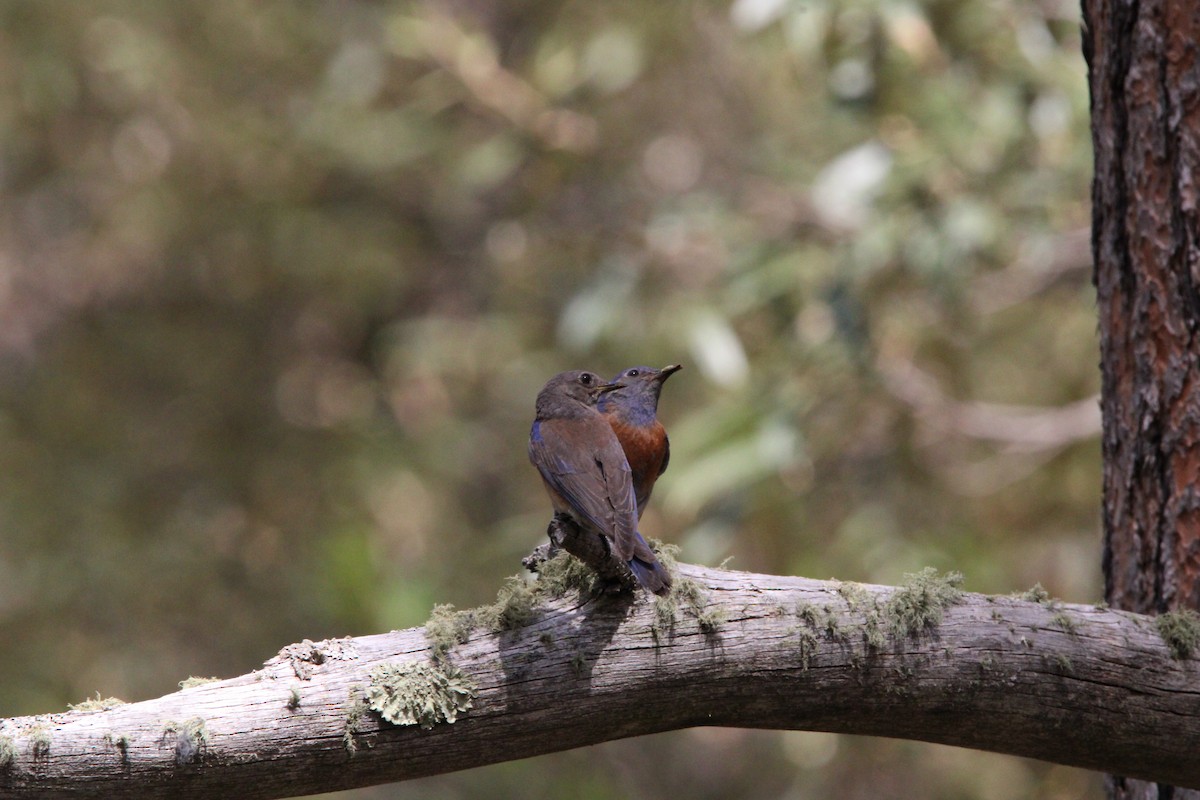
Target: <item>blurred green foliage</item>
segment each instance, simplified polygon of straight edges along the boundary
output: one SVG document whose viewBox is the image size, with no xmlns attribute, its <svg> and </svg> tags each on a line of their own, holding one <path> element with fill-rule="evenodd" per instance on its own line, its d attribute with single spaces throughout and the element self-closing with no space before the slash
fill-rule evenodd
<svg viewBox="0 0 1200 800">
<path fill-rule="evenodd" d="M 738 0 L 720 3 L 566 2 L 57 2 L 0 3 L 0 531 L 0 714 L 45 713 L 98 692 L 134 700 L 168 692 L 187 674 L 239 675 L 293 641 L 419 625 L 435 602 L 483 603 L 541 537 L 550 509 L 524 451 L 535 391 L 557 370 L 685 362 L 662 399 L 674 454 L 642 529 L 682 545 L 684 560 L 858 581 L 893 582 L 925 565 L 963 571 L 969 591 L 1011 592 L 1039 582 L 1070 601 L 1099 599 L 1097 363 L 1087 235 L 1091 154 L 1076 6 L 1063 2 Z M 571 796 L 1068 798 L 1097 792 L 1097 780 L 1079 771 L 934 746 L 803 733 L 693 730 L 377 789 L 355 797 Z"/>
</svg>

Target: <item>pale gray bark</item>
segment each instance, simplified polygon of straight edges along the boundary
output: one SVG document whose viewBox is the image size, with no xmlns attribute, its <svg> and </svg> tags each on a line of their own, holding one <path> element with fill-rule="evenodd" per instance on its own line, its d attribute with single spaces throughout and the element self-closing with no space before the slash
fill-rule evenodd
<svg viewBox="0 0 1200 800">
<path fill-rule="evenodd" d="M 0 797 L 285 797 L 408 779 L 660 731 L 703 725 L 815 730 L 909 738 L 989 750 L 1194 787 L 1200 786 L 1200 761 L 1193 752 L 1200 733 L 1200 661 L 1174 658 L 1150 617 L 1095 607 L 966 594 L 915 635 L 896 628 L 895 588 L 753 574 L 681 565 L 680 576 L 692 578 L 707 597 L 681 604 L 672 626 L 667 609 L 644 593 L 579 601 L 574 593 L 543 603 L 529 625 L 500 633 L 477 631 L 449 652 L 450 661 L 478 684 L 474 705 L 453 724 L 394 726 L 363 706 L 371 668 L 385 662 L 433 664 L 423 628 L 287 648 L 254 673 L 103 711 L 75 711 L 0 721 L 0 751 L 7 739 L 16 757 L 0 770 Z"/>
</svg>

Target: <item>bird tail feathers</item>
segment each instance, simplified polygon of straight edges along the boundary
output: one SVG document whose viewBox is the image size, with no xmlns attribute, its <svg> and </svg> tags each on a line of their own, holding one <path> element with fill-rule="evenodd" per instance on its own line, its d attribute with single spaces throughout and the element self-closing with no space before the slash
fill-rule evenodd
<svg viewBox="0 0 1200 800">
<path fill-rule="evenodd" d="M 670 575 L 660 562 L 655 559 L 648 562 L 636 556 L 628 562 L 631 570 L 640 585 L 649 591 L 657 595 L 664 595 L 668 593 L 673 582 Z"/>
</svg>

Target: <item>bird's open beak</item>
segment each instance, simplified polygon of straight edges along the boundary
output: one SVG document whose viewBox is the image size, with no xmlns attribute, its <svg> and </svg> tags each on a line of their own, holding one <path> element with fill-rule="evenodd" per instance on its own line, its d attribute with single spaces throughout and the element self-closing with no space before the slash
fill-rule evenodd
<svg viewBox="0 0 1200 800">
<path fill-rule="evenodd" d="M 683 368 L 681 364 L 673 364 L 664 367 L 659 371 L 657 378 L 660 383 L 665 381 L 672 374 L 682 369 Z"/>
<path fill-rule="evenodd" d="M 598 397 L 599 396 L 626 387 L 624 386 L 628 385 L 619 381 L 615 381 L 610 383 L 597 386 L 592 390 L 592 394 Z"/>
</svg>

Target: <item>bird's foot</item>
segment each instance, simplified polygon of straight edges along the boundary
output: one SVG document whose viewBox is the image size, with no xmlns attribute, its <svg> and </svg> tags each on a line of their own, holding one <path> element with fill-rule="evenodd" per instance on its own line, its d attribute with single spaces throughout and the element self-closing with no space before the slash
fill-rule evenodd
<svg viewBox="0 0 1200 800">
<path fill-rule="evenodd" d="M 579 559 L 596 573 L 598 594 L 617 595 L 633 590 L 637 585 L 635 578 L 626 565 L 613 558 L 602 536 L 585 534 L 570 516 L 556 513 L 547 528 L 549 542 L 538 546 L 521 562 L 532 572 L 539 573 L 541 565 L 564 550 Z"/>
</svg>

